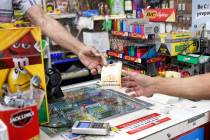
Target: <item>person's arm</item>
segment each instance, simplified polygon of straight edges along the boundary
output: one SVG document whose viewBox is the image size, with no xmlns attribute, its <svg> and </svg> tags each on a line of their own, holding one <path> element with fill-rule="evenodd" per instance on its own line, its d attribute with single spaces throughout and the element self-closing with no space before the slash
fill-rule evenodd
<svg viewBox="0 0 210 140">
<path fill-rule="evenodd" d="M 136 92 L 132 95 L 135 96 L 145 96 L 149 97 L 153 95 L 155 93 L 159 93 L 167 95 L 181 97 L 191 99 L 210 99 L 210 73 L 201 75 L 194 76 L 187 78 L 167 78 L 155 77 L 143 76 L 141 75 L 128 72 L 124 72 L 127 76 L 122 79 L 122 85 L 127 88 L 127 92 Z"/>
<path fill-rule="evenodd" d="M 36 5 L 35 5 L 28 9 L 26 13 L 26 14 L 30 20 L 33 24 L 41 27 L 43 33 L 44 33 L 54 41 L 61 46 L 69 50 L 78 55 L 78 54 L 82 49 L 86 48 L 86 46 L 78 40 L 71 35 L 61 24 L 52 18 L 47 15 L 42 9 L 40 6 Z"/>
<path fill-rule="evenodd" d="M 91 72 L 94 75 L 101 72 L 102 65 L 106 65 L 106 59 L 99 51 L 92 47 L 88 47 L 84 45 L 84 44 L 74 37 L 59 23 L 54 19 L 48 16 L 42 9 L 42 8 L 37 5 L 31 5 L 31 7 L 26 10 L 25 9 L 27 17 L 28 16 L 32 23 L 36 25 L 41 27 L 43 33 L 44 33 L 54 41 L 62 47 L 67 49 L 69 50 L 78 56 L 80 60 Z"/>
<path fill-rule="evenodd" d="M 152 86 L 150 87 L 153 89 L 153 93 L 160 93 L 172 96 L 176 96 L 191 99 L 210 99 L 210 74 L 202 74 L 204 75 L 191 76 L 193 77 L 185 78 L 154 78 L 154 82 Z"/>
</svg>

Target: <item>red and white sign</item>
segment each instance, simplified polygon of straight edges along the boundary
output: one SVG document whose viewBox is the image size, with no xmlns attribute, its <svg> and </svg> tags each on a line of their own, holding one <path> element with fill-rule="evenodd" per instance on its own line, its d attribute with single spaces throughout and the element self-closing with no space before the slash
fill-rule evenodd
<svg viewBox="0 0 210 140">
<path fill-rule="evenodd" d="M 152 114 L 151 114 L 147 116 L 140 118 L 137 119 L 120 125 L 116 126 L 118 129 L 122 130 L 131 135 L 139 132 L 152 127 L 163 123 L 167 121 L 172 120 L 168 117 L 163 117 L 159 114 L 158 113 L 154 113 Z"/>
<path fill-rule="evenodd" d="M 33 105 L 22 108 L 17 108 L 9 109 L 7 110 L 2 107 L 0 110 L 0 118 L 4 123 L 7 126 L 9 135 L 9 140 L 23 140 L 34 139 L 38 138 L 39 134 L 39 122 L 38 118 L 37 105 Z"/>
<path fill-rule="evenodd" d="M 155 22 L 175 22 L 176 18 L 176 10 L 174 9 L 169 8 L 165 9 L 156 8 L 154 9 L 146 9 L 145 12 L 144 16 L 150 20 L 148 21 Z"/>
</svg>

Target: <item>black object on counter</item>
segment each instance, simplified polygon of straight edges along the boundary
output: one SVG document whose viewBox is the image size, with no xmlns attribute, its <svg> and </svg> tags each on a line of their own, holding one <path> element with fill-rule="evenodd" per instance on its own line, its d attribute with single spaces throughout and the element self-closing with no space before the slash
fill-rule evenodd
<svg viewBox="0 0 210 140">
<path fill-rule="evenodd" d="M 62 98 L 64 95 L 62 91 L 60 86 L 62 81 L 61 75 L 59 71 L 57 69 L 53 68 L 48 68 L 46 72 L 47 86 L 47 92 L 48 100 L 57 99 Z"/>
</svg>

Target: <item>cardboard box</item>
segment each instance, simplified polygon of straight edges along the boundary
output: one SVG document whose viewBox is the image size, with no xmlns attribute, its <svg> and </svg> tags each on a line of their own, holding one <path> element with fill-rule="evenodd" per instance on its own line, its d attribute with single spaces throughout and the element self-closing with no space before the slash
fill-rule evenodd
<svg viewBox="0 0 210 140">
<path fill-rule="evenodd" d="M 39 27 L 26 27 L 24 28 L 14 28 L 0 29 L 0 78 L 0 96 L 9 95 L 13 95 L 17 93 L 21 93 L 32 99 L 32 98 L 36 100 L 39 114 L 39 120 L 41 124 L 49 122 L 48 110 L 48 106 L 46 92 L 45 72 L 44 69 L 43 56 L 41 48 L 41 31 Z M 35 78 L 39 80 L 38 85 L 34 85 L 32 81 Z"/>
<path fill-rule="evenodd" d="M 178 33 L 169 33 L 161 34 L 159 35 L 160 39 L 160 43 L 158 44 L 157 42 L 157 46 L 156 49 L 159 53 L 172 56 L 176 56 L 182 53 L 182 52 L 191 53 L 195 53 L 197 49 L 196 43 L 193 42 L 191 38 L 191 34 L 188 32 L 180 32 Z"/>
</svg>

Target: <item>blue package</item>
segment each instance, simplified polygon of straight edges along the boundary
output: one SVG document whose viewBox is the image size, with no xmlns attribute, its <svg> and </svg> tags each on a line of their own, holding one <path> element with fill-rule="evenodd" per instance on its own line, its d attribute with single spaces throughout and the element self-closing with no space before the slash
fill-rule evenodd
<svg viewBox="0 0 210 140">
<path fill-rule="evenodd" d="M 142 34 L 142 30 L 141 25 L 138 25 L 139 29 L 139 34 Z"/>
<path fill-rule="evenodd" d="M 120 20 L 120 31 L 123 32 L 123 20 Z"/>
<path fill-rule="evenodd" d="M 141 28 L 140 30 L 140 25 L 137 25 L 136 29 L 136 33 L 140 34 L 141 30 L 140 32 Z"/>
<path fill-rule="evenodd" d="M 126 22 L 127 21 L 123 20 L 123 32 L 126 32 L 127 31 L 127 27 Z"/>
<path fill-rule="evenodd" d="M 97 10 L 83 10 L 85 11 L 80 11 L 82 12 L 82 16 L 89 17 L 95 16 L 99 16 L 99 11 Z"/>
</svg>

